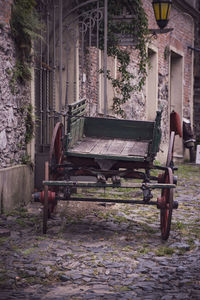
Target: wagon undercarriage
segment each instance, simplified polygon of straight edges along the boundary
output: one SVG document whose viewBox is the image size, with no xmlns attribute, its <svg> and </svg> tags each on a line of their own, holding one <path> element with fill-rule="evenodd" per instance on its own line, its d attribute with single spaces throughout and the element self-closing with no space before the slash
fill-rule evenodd
<svg viewBox="0 0 200 300">
<path fill-rule="evenodd" d="M 58 200 L 71 201 L 102 202 L 100 203 L 121 203 L 132 204 L 153 205 L 160 209 L 161 227 L 162 239 L 166 240 L 169 236 L 171 222 L 172 210 L 178 208 L 178 203 L 173 200 L 173 189 L 175 188 L 174 179 L 171 168 L 166 168 L 161 177 L 162 178 L 161 182 L 156 183 L 146 182 L 142 179 L 142 183 L 121 183 L 120 177 L 112 176 L 112 181 L 108 182 L 104 179 L 104 175 L 100 176 L 98 173 L 96 182 L 87 181 L 57 180 L 49 180 L 49 173 L 48 175 L 49 166 L 47 162 L 45 169 L 46 169 L 46 177 L 44 182 L 45 192 L 40 196 L 41 200 L 44 204 L 44 221 L 43 232 L 46 233 L 47 229 L 47 219 L 56 204 Z M 74 196 L 77 188 L 100 188 L 104 189 L 108 188 L 119 189 L 117 188 L 125 189 L 129 188 L 134 189 L 141 189 L 143 196 L 143 200 L 118 199 L 96 198 L 90 198 L 86 197 L 82 198 Z M 161 196 L 155 201 L 151 201 L 152 196 L 152 191 L 156 189 L 162 189 Z M 142 178 L 142 172 L 130 172 L 130 178 Z M 158 182 L 161 178 L 157 178 Z M 65 166 L 58 166 L 62 168 Z"/>
</svg>

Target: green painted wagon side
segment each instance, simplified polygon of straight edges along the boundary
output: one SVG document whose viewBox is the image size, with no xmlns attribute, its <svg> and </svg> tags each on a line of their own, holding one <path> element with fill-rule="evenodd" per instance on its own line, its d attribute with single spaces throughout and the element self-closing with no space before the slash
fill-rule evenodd
<svg viewBox="0 0 200 300">
<path fill-rule="evenodd" d="M 86 101 L 83 100 L 76 103 L 69 105 L 68 124 L 65 148 L 65 153 L 67 156 L 84 157 L 121 160 L 132 161 L 153 161 L 159 149 L 161 138 L 161 130 L 160 126 L 162 113 L 158 110 L 155 121 L 144 121 L 126 120 L 110 118 L 87 117 L 83 115 L 85 114 Z M 135 141 L 135 143 L 144 142 L 148 144 L 148 151 L 143 156 L 137 153 L 134 155 L 125 155 L 119 153 L 115 155 L 103 153 L 102 154 L 96 153 L 89 153 L 74 151 L 75 146 L 82 140 L 83 140 L 87 137 L 94 137 L 98 140 L 105 139 L 114 140 L 116 144 L 118 140 L 123 141 Z"/>
</svg>

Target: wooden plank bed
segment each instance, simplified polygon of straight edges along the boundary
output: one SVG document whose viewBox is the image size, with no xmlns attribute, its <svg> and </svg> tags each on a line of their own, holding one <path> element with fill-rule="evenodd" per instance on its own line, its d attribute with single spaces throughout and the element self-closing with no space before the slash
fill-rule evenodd
<svg viewBox="0 0 200 300">
<path fill-rule="evenodd" d="M 81 156 L 85 154 L 91 156 L 103 155 L 110 156 L 116 156 L 118 159 L 119 157 L 136 156 L 147 157 L 148 151 L 148 142 L 133 141 L 131 140 L 116 139 L 88 137 L 83 137 L 83 139 L 79 141 L 78 141 L 67 151 L 71 155 L 81 153 Z"/>
</svg>

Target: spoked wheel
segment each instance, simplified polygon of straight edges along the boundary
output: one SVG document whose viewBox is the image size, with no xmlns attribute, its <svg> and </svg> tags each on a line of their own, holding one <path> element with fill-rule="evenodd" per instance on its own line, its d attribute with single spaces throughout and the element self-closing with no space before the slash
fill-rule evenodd
<svg viewBox="0 0 200 300">
<path fill-rule="evenodd" d="M 63 144 L 62 140 L 63 136 L 63 124 L 59 122 L 57 122 L 55 127 L 53 131 L 53 132 L 50 149 L 49 161 L 51 168 L 55 166 L 56 165 L 61 164 L 63 159 Z"/>
<path fill-rule="evenodd" d="M 169 236 L 170 232 L 172 215 L 173 205 L 173 188 L 167 189 L 169 188 L 163 188 L 161 194 L 161 198 L 158 199 L 158 203 L 160 208 L 160 217 L 161 235 L 163 240 L 167 240 Z M 173 175 L 172 170 L 171 168 L 167 168 L 163 177 L 163 183 L 173 184 Z"/>
<path fill-rule="evenodd" d="M 168 152 L 166 164 L 166 167 L 170 167 L 173 168 L 173 152 L 175 137 L 175 133 L 176 132 L 172 131 L 170 137 Z"/>
<path fill-rule="evenodd" d="M 44 187 L 44 197 L 43 214 L 43 232 L 45 235 L 47 231 L 47 227 L 48 211 L 48 187 L 46 184 Z M 49 179 L 49 163 L 47 162 L 45 162 L 45 181 L 48 181 Z"/>
</svg>

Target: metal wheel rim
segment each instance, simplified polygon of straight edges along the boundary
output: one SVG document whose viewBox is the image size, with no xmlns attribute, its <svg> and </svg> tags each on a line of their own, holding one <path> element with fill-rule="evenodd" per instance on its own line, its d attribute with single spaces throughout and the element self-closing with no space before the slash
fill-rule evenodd
<svg viewBox="0 0 200 300">
<path fill-rule="evenodd" d="M 162 238 L 163 240 L 167 240 L 169 236 L 171 227 L 171 223 L 173 206 L 173 188 L 169 189 L 163 188 L 162 190 L 161 197 L 164 197 L 165 201 L 164 201 L 166 206 L 165 208 L 161 208 L 160 210 L 160 214 L 161 232 Z M 171 168 L 168 168 L 166 172 L 165 173 L 165 178 L 164 182 L 167 183 L 173 184 L 173 174 Z"/>
<path fill-rule="evenodd" d="M 45 235 L 47 231 L 47 227 L 48 211 L 48 187 L 46 184 L 44 187 L 44 197 L 43 214 L 43 232 Z M 49 179 L 49 163 L 47 162 L 45 162 L 45 181 L 48 181 Z"/>
<path fill-rule="evenodd" d="M 174 143 L 175 137 L 175 133 L 176 132 L 172 131 L 170 137 L 168 152 L 166 164 L 167 167 L 170 167 L 172 159 L 173 159 L 173 153 Z"/>
<path fill-rule="evenodd" d="M 62 136 L 63 132 L 63 124 L 60 122 L 58 122 L 55 127 L 53 131 L 53 132 L 50 149 L 49 160 L 51 166 L 53 162 L 53 158 L 55 158 L 55 162 L 56 164 L 60 164 L 62 162 L 63 154 Z"/>
</svg>

